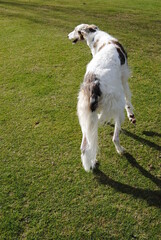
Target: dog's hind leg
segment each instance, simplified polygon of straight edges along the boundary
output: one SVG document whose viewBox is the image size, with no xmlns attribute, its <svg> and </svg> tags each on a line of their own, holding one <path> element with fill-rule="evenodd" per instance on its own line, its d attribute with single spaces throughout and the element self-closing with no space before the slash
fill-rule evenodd
<svg viewBox="0 0 161 240">
<path fill-rule="evenodd" d="M 115 127 L 114 132 L 113 139 L 112 139 L 115 146 L 116 150 L 119 154 L 123 154 L 125 150 L 120 144 L 119 138 L 119 134 L 121 127 L 120 119 L 119 121 L 118 118 L 115 122 Z"/>
</svg>

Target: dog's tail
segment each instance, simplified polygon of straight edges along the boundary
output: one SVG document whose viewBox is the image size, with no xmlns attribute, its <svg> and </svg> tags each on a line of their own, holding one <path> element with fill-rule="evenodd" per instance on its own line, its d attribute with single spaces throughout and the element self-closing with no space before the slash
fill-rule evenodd
<svg viewBox="0 0 161 240">
<path fill-rule="evenodd" d="M 96 110 L 98 106 L 98 96 L 96 96 L 92 95 L 93 91 L 88 87 L 84 85 L 83 84 L 79 93 L 78 100 L 77 111 L 82 132 L 83 135 L 81 147 L 81 157 L 82 163 L 84 168 L 87 172 L 94 168 L 96 164 L 97 145 L 98 131 L 98 118 Z"/>
</svg>

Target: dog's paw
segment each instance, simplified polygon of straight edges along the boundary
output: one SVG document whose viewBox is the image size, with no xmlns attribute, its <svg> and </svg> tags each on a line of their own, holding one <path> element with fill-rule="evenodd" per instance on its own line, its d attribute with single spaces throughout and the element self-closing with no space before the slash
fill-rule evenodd
<svg viewBox="0 0 161 240">
<path fill-rule="evenodd" d="M 121 147 L 117 147 L 116 149 L 118 153 L 118 154 L 123 155 L 126 151 L 126 149 L 124 147 L 120 146 Z"/>
<path fill-rule="evenodd" d="M 134 114 L 130 114 L 132 115 L 129 115 L 129 120 L 132 124 L 136 124 L 136 120 Z"/>
<path fill-rule="evenodd" d="M 99 168 L 100 164 L 97 160 L 95 160 L 91 167 L 91 171 L 92 171 Z"/>
<path fill-rule="evenodd" d="M 97 161 L 96 161 L 94 166 L 92 170 L 92 171 L 94 174 L 98 172 L 97 171 L 99 170 L 100 163 Z"/>
<path fill-rule="evenodd" d="M 93 169 L 98 169 L 100 165 L 99 161 L 96 161 L 94 165 Z"/>
</svg>

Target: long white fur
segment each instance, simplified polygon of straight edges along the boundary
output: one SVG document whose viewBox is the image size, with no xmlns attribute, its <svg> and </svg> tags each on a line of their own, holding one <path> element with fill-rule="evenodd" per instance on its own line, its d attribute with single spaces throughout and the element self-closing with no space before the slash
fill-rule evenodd
<svg viewBox="0 0 161 240">
<path fill-rule="evenodd" d="M 110 35 L 98 29 L 94 32 L 88 34 L 85 30 L 90 26 L 87 24 L 81 24 L 75 28 L 75 30 L 68 35 L 69 39 L 80 40 L 80 32 L 90 48 L 92 53 L 93 57 L 87 66 L 85 77 L 89 73 L 95 74 L 99 80 L 100 84 L 100 89 L 102 94 L 99 100 L 98 108 L 92 112 L 89 106 L 89 97 L 82 87 L 79 93 L 78 98 L 77 112 L 82 132 L 81 156 L 82 162 L 84 168 L 87 172 L 95 168 L 97 160 L 96 159 L 98 143 L 98 123 L 103 123 L 107 121 L 113 120 L 115 124 L 115 128 L 113 137 L 113 141 L 117 152 L 121 155 L 124 151 L 124 148 L 120 145 L 119 140 L 119 132 L 121 128 L 121 124 L 124 119 L 124 108 L 126 109 L 129 120 L 131 115 L 133 115 L 133 108 L 131 102 L 131 93 L 128 84 L 128 79 L 130 75 L 130 71 L 128 67 L 127 58 L 124 65 L 121 65 L 118 53 L 115 45 L 109 43 L 111 40 L 118 41 Z"/>
</svg>

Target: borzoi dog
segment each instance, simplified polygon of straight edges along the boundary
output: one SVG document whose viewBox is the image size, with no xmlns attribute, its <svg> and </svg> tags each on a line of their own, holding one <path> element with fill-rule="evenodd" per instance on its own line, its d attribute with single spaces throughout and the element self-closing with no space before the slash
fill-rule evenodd
<svg viewBox="0 0 161 240">
<path fill-rule="evenodd" d="M 130 75 L 130 71 L 127 62 L 127 54 L 122 46 L 117 39 L 102 31 L 95 25 L 81 24 L 76 27 L 67 37 L 75 43 L 78 41 L 85 40 L 91 51 L 93 58 L 87 66 L 86 72 L 83 83 L 81 86 L 78 98 L 77 112 L 82 132 L 81 155 L 82 163 L 84 168 L 87 172 L 95 168 L 97 164 L 96 158 L 98 141 L 98 122 L 103 123 L 107 121 L 113 120 L 115 125 L 113 140 L 116 150 L 119 154 L 123 154 L 124 150 L 119 141 L 119 134 L 124 117 L 124 108 L 126 109 L 128 118 L 132 123 L 136 122 L 133 111 L 133 107 L 131 103 L 131 94 L 128 83 L 128 79 Z"/>
</svg>

